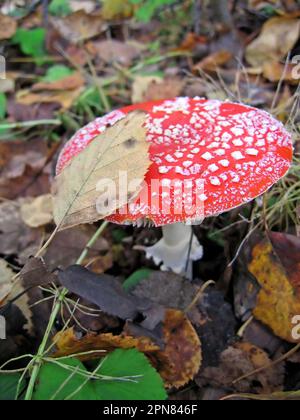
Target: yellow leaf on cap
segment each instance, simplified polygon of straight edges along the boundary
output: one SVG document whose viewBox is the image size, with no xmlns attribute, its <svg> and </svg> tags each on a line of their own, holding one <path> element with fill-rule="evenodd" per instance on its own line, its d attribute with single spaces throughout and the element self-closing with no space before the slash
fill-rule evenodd
<svg viewBox="0 0 300 420">
<path fill-rule="evenodd" d="M 141 111 L 136 111 L 131 113 L 97 137 L 78 155 L 74 157 L 68 166 L 57 176 L 53 190 L 54 198 L 54 219 L 60 230 L 81 224 L 94 222 L 102 219 L 110 215 L 136 197 L 141 190 L 145 175 L 151 163 L 148 154 L 150 144 L 146 140 L 146 132 L 145 123 L 147 114 Z M 107 189 L 112 180 L 116 188 L 113 192 L 107 192 L 110 205 L 107 209 L 100 211 L 97 202 L 102 194 L 99 189 L 99 182 L 101 182 L 101 191 Z M 126 173 L 128 190 L 118 194 L 120 186 L 120 173 Z M 135 185 L 131 185 L 132 181 Z"/>
</svg>

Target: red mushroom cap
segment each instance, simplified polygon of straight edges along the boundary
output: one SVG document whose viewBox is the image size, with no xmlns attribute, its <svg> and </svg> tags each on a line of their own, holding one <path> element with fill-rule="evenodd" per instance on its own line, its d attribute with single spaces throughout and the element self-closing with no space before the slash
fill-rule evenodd
<svg viewBox="0 0 300 420">
<path fill-rule="evenodd" d="M 57 166 L 57 173 L 61 172 L 67 164 L 109 125 L 113 124 L 135 109 L 141 109 L 149 113 L 147 124 L 147 140 L 151 143 L 150 152 L 151 165 L 145 179 L 145 186 L 136 201 L 107 219 L 113 222 L 122 224 L 133 223 L 146 219 L 158 226 L 178 222 L 195 221 L 205 217 L 219 214 L 237 207 L 261 195 L 286 174 L 291 165 L 293 154 L 292 138 L 282 124 L 267 113 L 258 109 L 240 104 L 195 98 L 176 98 L 176 99 L 135 105 L 118 110 L 96 120 L 82 129 L 67 143 L 60 156 Z M 153 190 L 152 180 L 158 180 L 161 184 L 158 190 Z M 185 203 L 183 209 L 178 211 L 178 200 Z M 183 194 L 180 182 L 187 186 Z M 167 200 L 167 211 L 165 206 Z"/>
</svg>

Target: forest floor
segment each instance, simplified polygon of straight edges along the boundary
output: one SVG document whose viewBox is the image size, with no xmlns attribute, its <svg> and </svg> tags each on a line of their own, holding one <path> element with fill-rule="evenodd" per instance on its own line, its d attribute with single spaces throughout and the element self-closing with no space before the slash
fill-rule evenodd
<svg viewBox="0 0 300 420">
<path fill-rule="evenodd" d="M 0 399 L 93 399 L 147 399 L 196 400 L 243 399 L 300 399 L 300 135 L 299 91 L 300 69 L 300 3 L 296 0 L 178 1 L 101 1 L 52 0 L 48 1 L 0 1 L 0 151 L 0 329 L 6 321 L 5 331 L 0 331 Z M 194 263 L 193 282 L 170 272 L 163 272 L 138 248 L 154 244 L 162 236 L 159 228 L 142 228 L 110 224 L 83 225 L 55 233 L 51 193 L 58 156 L 67 140 L 85 124 L 115 109 L 142 102 L 168 99 L 179 96 L 200 97 L 238 102 L 268 111 L 283 123 L 293 136 L 295 151 L 293 165 L 288 175 L 262 197 L 233 211 L 206 220 L 193 229 L 204 248 L 204 258 Z M 139 317 L 130 322 L 130 310 L 144 317 L 141 302 L 147 306 L 148 327 Z M 161 329 L 149 328 L 149 322 L 156 326 L 162 310 Z M 72 267 L 79 263 L 86 268 Z"/>
</svg>

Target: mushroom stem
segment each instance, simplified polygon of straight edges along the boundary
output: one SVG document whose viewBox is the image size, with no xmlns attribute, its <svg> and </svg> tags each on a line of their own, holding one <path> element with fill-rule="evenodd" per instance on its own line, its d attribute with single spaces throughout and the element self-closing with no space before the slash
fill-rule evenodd
<svg viewBox="0 0 300 420">
<path fill-rule="evenodd" d="M 179 274 L 186 274 L 191 280 L 192 276 L 192 262 L 201 259 L 203 255 L 203 249 L 195 235 L 193 234 L 191 225 L 187 225 L 182 223 L 173 224 L 167 225 L 162 228 L 163 232 L 163 238 L 155 245 L 146 249 L 147 258 L 153 258 L 154 262 L 158 265 L 163 262 L 161 268 L 164 272 L 170 270 Z M 193 235 L 191 247 L 190 246 L 191 236 Z M 187 274 L 186 272 L 187 262 L 188 264 Z"/>
</svg>

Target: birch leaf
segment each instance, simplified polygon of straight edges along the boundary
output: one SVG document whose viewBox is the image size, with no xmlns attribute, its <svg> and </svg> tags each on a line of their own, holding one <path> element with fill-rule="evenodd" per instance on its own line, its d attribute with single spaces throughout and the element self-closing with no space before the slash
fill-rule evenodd
<svg viewBox="0 0 300 420">
<path fill-rule="evenodd" d="M 146 142 L 146 130 L 145 125 L 146 113 L 136 110 L 95 138 L 80 154 L 73 158 L 71 162 L 56 178 L 53 190 L 54 200 L 54 219 L 60 230 L 66 229 L 81 224 L 94 222 L 106 217 L 125 205 L 137 196 L 141 189 L 145 175 L 151 163 L 148 154 L 150 144 Z M 126 186 L 123 179 L 127 176 Z M 116 188 L 109 188 L 112 184 Z M 120 181 L 125 184 L 120 186 Z M 107 197 L 104 201 L 103 196 Z"/>
</svg>

